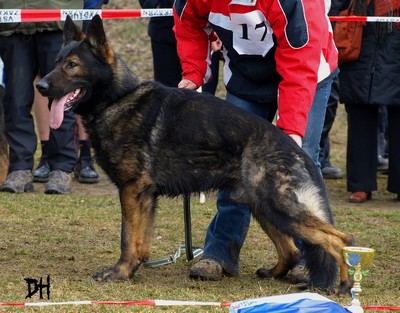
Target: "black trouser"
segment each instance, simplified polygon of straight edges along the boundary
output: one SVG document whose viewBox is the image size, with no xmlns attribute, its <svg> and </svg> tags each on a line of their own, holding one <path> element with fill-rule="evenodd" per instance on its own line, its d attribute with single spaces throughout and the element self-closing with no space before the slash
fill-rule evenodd
<svg viewBox="0 0 400 313">
<path fill-rule="evenodd" d="M 49 32 L 39 32 L 32 35 L 15 34 L 7 37 L 0 36 L 0 55 L 4 63 L 6 86 L 4 101 L 4 108 L 6 136 L 9 145 L 10 161 L 9 173 L 16 170 L 32 170 L 34 163 L 34 155 L 37 145 L 37 139 L 35 131 L 34 122 L 31 112 L 34 95 L 33 81 L 38 72 L 42 77 L 54 68 L 56 56 L 61 47 L 62 41 L 62 30 Z M 67 172 L 71 172 L 76 162 L 76 146 L 74 141 L 76 124 L 75 114 L 65 112 L 63 123 L 59 129 L 50 131 L 48 160 L 51 170 L 60 169 Z"/>
<path fill-rule="evenodd" d="M 326 113 L 322 133 L 321 132 L 320 146 L 319 161 L 321 165 L 321 169 L 328 166 L 331 166 L 330 161 L 330 146 L 329 133 L 331 129 L 335 119 L 339 100 L 339 79 L 337 75 L 333 80 L 331 89 L 331 93 L 327 105 Z"/>
<path fill-rule="evenodd" d="M 348 114 L 348 131 L 347 154 L 347 185 L 348 191 L 354 192 L 361 191 L 367 192 L 377 190 L 377 181 L 376 177 L 377 173 L 377 136 L 378 114 L 379 106 L 362 104 L 346 104 L 346 110 Z M 387 106 L 388 118 L 389 163 L 388 184 L 387 190 L 394 193 L 400 194 L 400 106 Z"/>
<path fill-rule="evenodd" d="M 221 51 L 216 51 L 212 53 L 211 58 L 211 76 L 212 74 L 211 80 L 204 85 L 202 89 L 203 92 L 206 92 L 215 95 L 218 86 L 219 76 L 219 64 L 221 57 Z"/>
<path fill-rule="evenodd" d="M 182 70 L 180 62 L 176 49 L 176 44 L 172 43 L 167 43 L 151 40 L 151 46 L 152 48 L 153 60 L 154 80 L 163 84 L 170 87 L 176 87 L 182 78 Z"/>
</svg>

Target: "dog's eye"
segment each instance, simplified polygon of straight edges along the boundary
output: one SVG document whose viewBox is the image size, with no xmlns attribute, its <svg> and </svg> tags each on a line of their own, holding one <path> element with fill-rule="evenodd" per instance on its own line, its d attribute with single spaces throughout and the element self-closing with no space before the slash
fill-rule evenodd
<svg viewBox="0 0 400 313">
<path fill-rule="evenodd" d="M 77 66 L 78 66 L 78 64 L 74 62 L 70 61 L 69 63 L 68 61 L 67 67 L 69 68 L 73 68 Z"/>
</svg>

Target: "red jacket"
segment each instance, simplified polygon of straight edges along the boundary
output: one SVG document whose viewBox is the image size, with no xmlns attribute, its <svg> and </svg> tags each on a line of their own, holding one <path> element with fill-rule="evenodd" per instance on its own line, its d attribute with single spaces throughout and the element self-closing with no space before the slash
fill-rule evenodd
<svg viewBox="0 0 400 313">
<path fill-rule="evenodd" d="M 214 39 L 213 30 L 222 41 L 225 60 L 224 71 L 224 80 L 227 90 L 233 94 L 246 100 L 264 103 L 278 101 L 278 113 L 277 126 L 288 134 L 297 134 L 304 137 L 307 121 L 307 115 L 313 101 L 317 83 L 329 76 L 337 67 L 337 50 L 334 44 L 330 23 L 326 13 L 324 0 L 176 0 L 174 6 L 175 32 L 178 43 L 178 53 L 181 59 L 184 78 L 193 81 L 198 87 L 208 80 L 211 72 L 208 66 L 210 61 L 210 42 Z"/>
</svg>

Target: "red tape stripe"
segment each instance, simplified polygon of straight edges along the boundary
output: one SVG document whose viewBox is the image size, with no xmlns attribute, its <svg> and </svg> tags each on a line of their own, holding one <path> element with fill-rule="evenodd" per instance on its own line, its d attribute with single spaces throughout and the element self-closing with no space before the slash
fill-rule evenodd
<svg viewBox="0 0 400 313">
<path fill-rule="evenodd" d="M 61 21 L 61 11 L 59 10 L 35 9 L 37 10 L 21 10 L 21 22 L 25 22 L 50 21 Z"/>
<path fill-rule="evenodd" d="M 364 310 L 374 310 L 391 311 L 399 311 L 400 313 L 400 306 L 363 306 Z"/>
<path fill-rule="evenodd" d="M 91 20 L 95 14 L 99 14 L 104 19 L 137 18 L 172 16 L 172 9 L 167 8 L 165 9 L 117 9 L 95 10 L 71 10 L 49 9 L 0 9 L 0 23 L 27 22 L 56 21 L 61 21 L 65 20 L 66 16 L 70 15 L 73 20 Z M 400 22 L 400 17 L 356 16 L 332 16 L 328 18 L 332 21 L 350 21 L 373 22 Z"/>
</svg>

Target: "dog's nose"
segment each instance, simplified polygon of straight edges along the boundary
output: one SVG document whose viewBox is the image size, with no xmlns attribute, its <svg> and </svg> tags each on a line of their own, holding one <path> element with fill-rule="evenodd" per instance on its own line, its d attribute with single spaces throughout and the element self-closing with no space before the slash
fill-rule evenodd
<svg viewBox="0 0 400 313">
<path fill-rule="evenodd" d="M 46 81 L 42 79 L 36 84 L 36 87 L 41 94 L 42 92 L 42 94 L 47 92 L 49 88 L 49 83 Z"/>
</svg>

